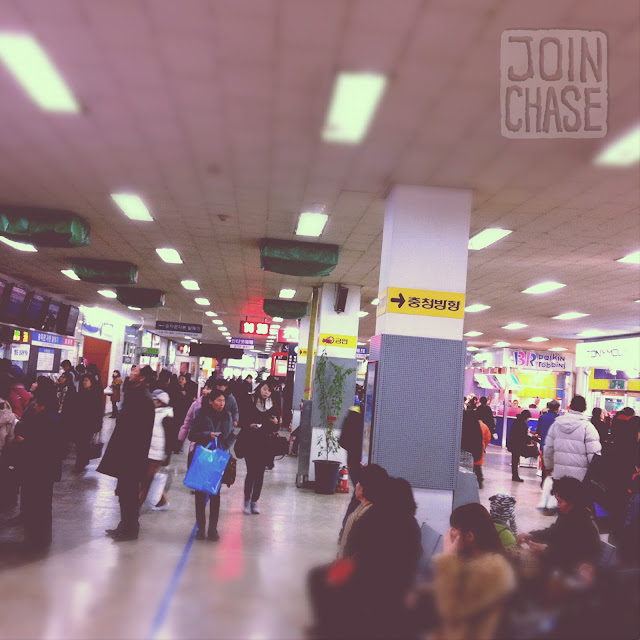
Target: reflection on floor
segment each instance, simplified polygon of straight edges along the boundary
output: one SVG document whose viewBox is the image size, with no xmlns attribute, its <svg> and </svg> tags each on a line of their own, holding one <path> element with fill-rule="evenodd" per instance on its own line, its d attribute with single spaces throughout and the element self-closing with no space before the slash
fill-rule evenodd
<svg viewBox="0 0 640 640">
<path fill-rule="evenodd" d="M 54 497 L 54 545 L 47 558 L 26 562 L 8 548 L 8 540 L 20 540 L 21 527 L 0 519 L 0 624 L 2 637 L 14 639 L 149 638 L 298 639 L 309 622 L 305 585 L 307 568 L 331 560 L 336 551 L 337 535 L 349 495 L 323 496 L 295 488 L 296 458 L 277 460 L 274 471 L 267 471 L 260 515 L 245 516 L 242 512 L 245 463 L 239 461 L 236 484 L 222 493 L 219 543 L 194 542 L 188 553 L 182 574 L 172 581 L 194 526 L 194 498 L 182 484 L 187 454 L 172 458 L 176 475 L 170 494 L 171 508 L 167 511 L 145 513 L 141 518 L 141 536 L 137 542 L 115 543 L 104 535 L 104 529 L 116 525 L 119 518 L 118 502 L 113 493 L 115 480 L 95 473 L 95 461 L 84 475 L 74 476 L 69 472 L 73 461 L 67 461 L 63 482 L 56 485 Z M 517 513 L 519 531 L 548 525 L 553 519 L 539 515 L 534 507 L 541 493 L 534 469 L 521 469 L 524 484 L 510 482 L 510 456 L 491 446 L 485 468 L 486 483 L 480 495 L 484 504 L 493 493 L 508 492 L 518 498 Z M 105 419 L 105 427 L 111 428 L 111 420 Z"/>
</svg>

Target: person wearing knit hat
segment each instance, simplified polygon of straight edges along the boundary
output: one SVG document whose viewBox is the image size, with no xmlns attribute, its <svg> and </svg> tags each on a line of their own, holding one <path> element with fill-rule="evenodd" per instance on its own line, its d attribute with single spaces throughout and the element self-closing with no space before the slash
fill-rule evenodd
<svg viewBox="0 0 640 640">
<path fill-rule="evenodd" d="M 490 506 L 490 514 L 499 537 L 504 548 L 508 549 L 516 545 L 517 528 L 515 518 L 515 509 L 516 499 L 510 495 L 504 494 L 495 494 L 489 498 Z"/>
</svg>

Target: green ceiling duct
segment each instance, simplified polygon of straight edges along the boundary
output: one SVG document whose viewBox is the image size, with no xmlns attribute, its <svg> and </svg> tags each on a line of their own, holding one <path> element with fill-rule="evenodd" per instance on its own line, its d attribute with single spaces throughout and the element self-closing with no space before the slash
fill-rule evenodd
<svg viewBox="0 0 640 640">
<path fill-rule="evenodd" d="M 67 248 L 88 246 L 90 242 L 90 224 L 71 211 L 33 207 L 0 206 L 0 233 L 14 241 L 30 243 L 38 247 Z"/>
<path fill-rule="evenodd" d="M 137 266 L 131 263 L 123 261 L 104 260 L 88 258 L 74 258 L 71 267 L 75 274 L 83 281 L 101 284 L 120 285 L 136 284 L 138 277 L 138 270 Z"/>
<path fill-rule="evenodd" d="M 298 319 L 307 315 L 307 310 L 308 306 L 305 302 L 274 299 L 265 299 L 263 305 L 263 309 L 266 315 L 273 317 L 281 317 L 285 319 Z"/>
<path fill-rule="evenodd" d="M 340 249 L 338 245 L 321 244 L 306 242 L 264 239 L 261 243 L 261 268 L 266 271 L 270 271 L 282 274 L 311 277 L 322 277 L 330 275 L 338 263 Z"/>
<path fill-rule="evenodd" d="M 118 287 L 116 290 L 118 301 L 127 306 L 140 307 L 138 308 L 161 307 L 165 305 L 165 292 L 157 289 L 153 289 L 133 287 Z"/>
</svg>

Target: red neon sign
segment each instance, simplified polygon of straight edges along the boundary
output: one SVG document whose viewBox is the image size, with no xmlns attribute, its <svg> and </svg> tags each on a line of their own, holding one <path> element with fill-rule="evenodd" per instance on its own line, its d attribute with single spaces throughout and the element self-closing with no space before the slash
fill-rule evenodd
<svg viewBox="0 0 640 640">
<path fill-rule="evenodd" d="M 266 323 L 255 322 L 249 321 L 244 321 L 240 323 L 240 334 L 243 335 L 266 336 L 269 335 L 270 329 L 270 324 Z"/>
</svg>

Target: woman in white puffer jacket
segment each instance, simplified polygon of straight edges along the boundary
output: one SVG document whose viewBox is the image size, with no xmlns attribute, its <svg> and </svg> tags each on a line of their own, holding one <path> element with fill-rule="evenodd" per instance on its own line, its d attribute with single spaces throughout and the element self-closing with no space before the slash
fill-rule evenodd
<svg viewBox="0 0 640 640">
<path fill-rule="evenodd" d="M 555 478 L 572 477 L 582 481 L 586 474 L 590 462 L 594 455 L 600 453 L 602 448 L 597 430 L 582 413 L 586 410 L 586 400 L 581 396 L 574 396 L 571 402 L 569 412 L 555 419 L 549 430 L 546 440 L 543 454 L 545 467 Z"/>
</svg>

